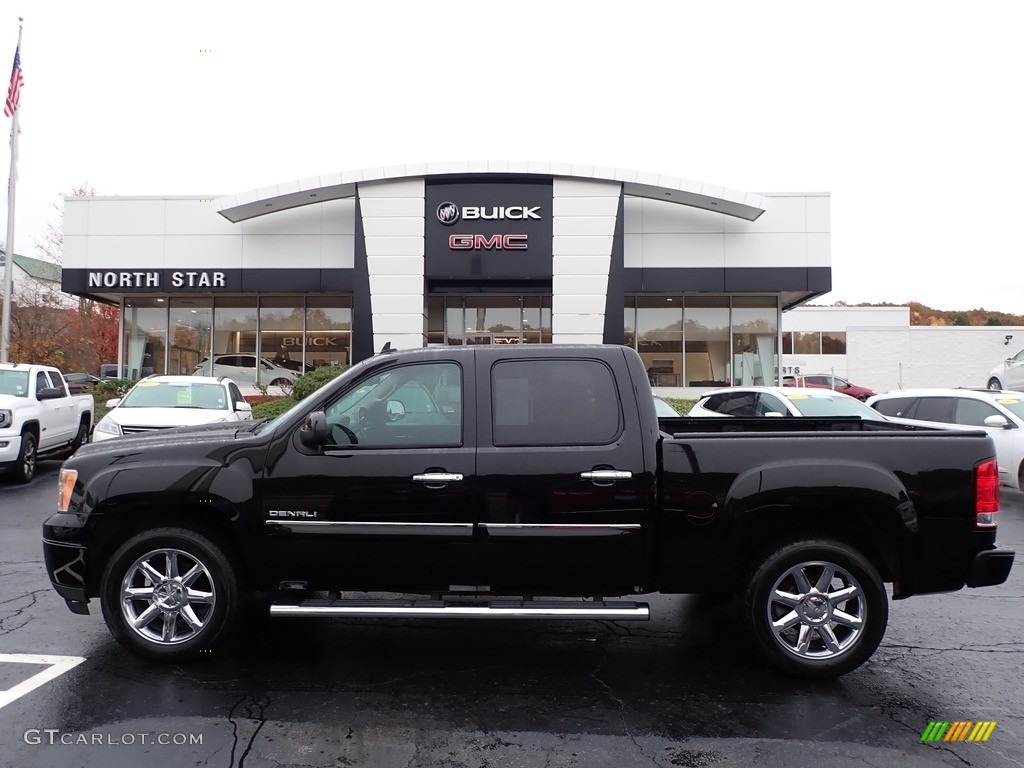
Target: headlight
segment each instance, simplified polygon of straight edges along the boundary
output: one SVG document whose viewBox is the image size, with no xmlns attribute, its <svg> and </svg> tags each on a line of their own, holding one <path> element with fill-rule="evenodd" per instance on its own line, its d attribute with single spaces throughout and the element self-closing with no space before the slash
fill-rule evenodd
<svg viewBox="0 0 1024 768">
<path fill-rule="evenodd" d="M 13 416 L 12 411 L 8 409 L 3 409 L 5 410 L 0 410 L 0 428 L 4 428 L 9 427 L 12 423 Z"/>
<path fill-rule="evenodd" d="M 58 511 L 62 513 L 67 512 L 71 498 L 72 492 L 77 479 L 78 474 L 77 470 L 61 468 L 59 479 L 59 488 Z"/>
<path fill-rule="evenodd" d="M 94 431 L 114 435 L 121 436 L 122 432 L 121 427 L 108 416 L 104 416 L 95 427 Z"/>
</svg>

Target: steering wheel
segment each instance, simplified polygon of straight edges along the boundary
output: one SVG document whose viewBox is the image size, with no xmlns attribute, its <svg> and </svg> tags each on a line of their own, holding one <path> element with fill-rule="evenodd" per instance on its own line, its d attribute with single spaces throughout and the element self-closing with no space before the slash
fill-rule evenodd
<svg viewBox="0 0 1024 768">
<path fill-rule="evenodd" d="M 341 424 L 335 424 L 330 431 L 331 441 L 336 445 L 343 445 L 344 443 L 340 442 L 335 433 L 336 430 L 340 430 L 348 439 L 350 444 L 354 445 L 358 444 L 358 439 L 354 431 L 348 427 Z"/>
</svg>

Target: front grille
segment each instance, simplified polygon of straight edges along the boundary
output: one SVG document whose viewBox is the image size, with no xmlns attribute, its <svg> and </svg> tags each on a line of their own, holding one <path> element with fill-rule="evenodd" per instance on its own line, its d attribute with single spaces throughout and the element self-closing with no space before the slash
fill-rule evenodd
<svg viewBox="0 0 1024 768">
<path fill-rule="evenodd" d="M 122 426 L 122 431 L 124 435 L 143 433 L 171 428 L 173 427 L 141 426 Z"/>
</svg>

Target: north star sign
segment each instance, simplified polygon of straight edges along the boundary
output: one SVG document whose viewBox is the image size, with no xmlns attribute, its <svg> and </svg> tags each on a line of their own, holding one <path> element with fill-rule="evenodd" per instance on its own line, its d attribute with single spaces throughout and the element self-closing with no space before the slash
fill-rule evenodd
<svg viewBox="0 0 1024 768">
<path fill-rule="evenodd" d="M 226 277 L 223 271 L 173 271 L 168 274 L 166 286 L 161 285 L 164 272 L 160 270 L 138 271 L 117 270 L 97 271 L 88 272 L 87 288 L 204 288 L 226 288 Z"/>
</svg>

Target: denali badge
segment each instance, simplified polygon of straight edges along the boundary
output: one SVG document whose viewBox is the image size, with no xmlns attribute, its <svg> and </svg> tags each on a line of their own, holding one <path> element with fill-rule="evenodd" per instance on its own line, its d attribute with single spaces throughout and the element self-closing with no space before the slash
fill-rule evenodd
<svg viewBox="0 0 1024 768">
<path fill-rule="evenodd" d="M 447 226 L 451 226 L 458 222 L 460 218 L 460 211 L 457 205 L 451 202 L 443 202 L 438 206 L 436 214 L 439 222 Z"/>
<path fill-rule="evenodd" d="M 298 518 L 315 519 L 318 515 L 318 511 L 300 510 L 272 510 L 269 510 L 269 517 L 288 518 Z"/>
</svg>

